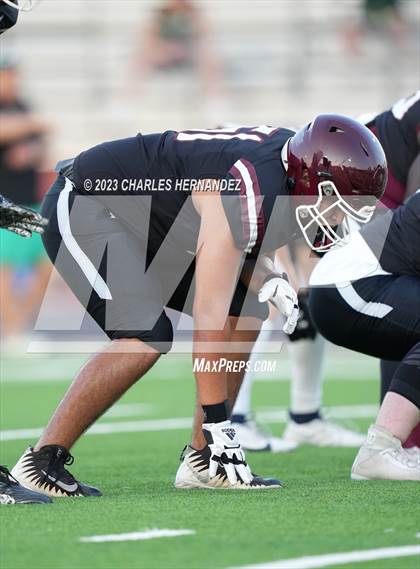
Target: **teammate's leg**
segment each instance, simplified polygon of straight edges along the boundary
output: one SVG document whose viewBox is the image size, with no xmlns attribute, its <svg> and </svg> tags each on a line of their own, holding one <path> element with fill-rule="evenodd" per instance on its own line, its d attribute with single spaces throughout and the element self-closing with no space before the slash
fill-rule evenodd
<svg viewBox="0 0 420 569">
<path fill-rule="evenodd" d="M 381 376 L 381 403 L 389 390 L 391 384 L 392 378 L 398 367 L 399 363 L 400 362 L 396 362 L 382 359 L 380 364 Z M 405 442 L 403 446 L 406 448 L 415 447 L 420 447 L 420 423 L 416 426 L 415 426 L 412 432 Z"/>
<path fill-rule="evenodd" d="M 382 402 L 389 390 L 393 376 L 397 369 L 399 364 L 399 362 L 387 360 L 382 359 L 380 363 L 381 381 L 381 396 L 380 401 Z M 403 445 L 405 448 L 416 447 L 420 447 L 420 422 L 414 429 Z"/>
<path fill-rule="evenodd" d="M 379 479 L 410 480 L 420 481 L 420 453 L 418 449 L 409 450 L 402 448 L 402 443 L 405 442 L 410 433 L 420 420 L 420 341 L 409 352 L 398 367 L 391 382 L 390 388 L 381 406 L 375 424 L 370 427 L 368 435 L 356 458 L 352 467 L 351 477 L 356 480 Z"/>
<path fill-rule="evenodd" d="M 378 415 L 377 424 L 391 431 L 391 433 L 405 443 L 418 425 L 420 421 L 419 409 L 420 405 L 420 342 L 418 342 L 407 354 L 399 365 L 395 372 L 390 385 L 389 390 L 384 400 Z M 404 399 L 403 403 L 397 404 L 400 399 Z"/>
<path fill-rule="evenodd" d="M 408 402 L 401 404 L 401 399 L 393 394 L 385 397 L 379 420 L 389 427 L 392 423 L 396 433 L 404 439 L 420 418 L 412 405 L 418 407 L 420 403 L 419 391 L 420 357 L 419 351 L 420 333 L 420 279 L 406 276 L 379 276 L 366 278 L 355 282 L 344 290 L 333 288 L 313 289 L 311 296 L 311 311 L 320 330 L 332 341 L 356 351 L 381 358 L 403 360 L 392 380 L 390 390 L 406 398 Z M 420 467 L 418 455 L 402 448 L 400 439 L 379 424 L 371 427 L 366 440 L 357 456 L 352 469 L 352 478 L 359 479 L 379 478 L 409 480 L 420 480 Z M 410 351 L 414 345 L 417 351 L 414 357 Z M 405 411 L 407 419 L 402 418 Z M 396 415 L 401 416 L 398 422 Z M 401 422 L 405 425 L 402 429 Z"/>
<path fill-rule="evenodd" d="M 409 435 L 420 419 L 420 414 L 419 407 L 403 396 L 390 390 L 386 395 L 377 417 L 376 425 L 388 431 L 402 442 L 406 441 Z"/>
<path fill-rule="evenodd" d="M 296 341 L 288 342 L 288 352 L 290 360 L 291 369 L 289 421 L 283 435 L 283 440 L 297 445 L 302 444 L 324 447 L 358 447 L 364 441 L 364 435 L 356 431 L 344 427 L 336 423 L 323 418 L 321 411 L 325 362 L 326 341 L 318 332 L 314 338 L 304 338 Z"/>
<path fill-rule="evenodd" d="M 321 408 L 323 396 L 323 384 L 325 365 L 326 343 L 323 337 L 319 334 L 311 316 L 308 304 L 308 292 L 307 288 L 310 276 L 318 262 L 319 258 L 307 249 L 305 244 L 297 242 L 289 246 L 294 263 L 292 269 L 295 273 L 295 280 L 303 284 L 298 293 L 300 311 L 299 318 L 295 331 L 289 337 L 287 344 L 291 375 L 290 388 L 289 421 L 283 435 L 283 442 L 296 445 L 307 444 L 318 446 L 351 447 L 358 447 L 363 440 L 362 434 L 345 428 L 322 417 Z"/>
<path fill-rule="evenodd" d="M 315 338 L 308 338 L 302 339 L 292 342 L 288 342 L 287 347 L 291 370 L 290 401 L 289 409 L 291 418 L 294 422 L 301 423 L 320 417 L 320 412 L 322 396 L 322 382 L 325 365 L 325 341 L 319 333 Z"/>
<path fill-rule="evenodd" d="M 381 383 L 380 387 L 381 389 L 380 398 L 381 403 L 385 397 L 385 396 L 388 391 L 394 374 L 398 368 L 399 362 L 390 360 L 380 359 L 380 367 Z"/>
</svg>

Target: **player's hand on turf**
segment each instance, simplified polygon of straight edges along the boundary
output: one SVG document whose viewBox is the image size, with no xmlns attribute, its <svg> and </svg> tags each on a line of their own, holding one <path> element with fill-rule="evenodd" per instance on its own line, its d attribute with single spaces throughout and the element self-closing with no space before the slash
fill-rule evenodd
<svg viewBox="0 0 420 569">
<path fill-rule="evenodd" d="M 38 233 L 43 233 L 44 229 L 48 222 L 48 220 L 44 218 L 38 213 L 26 207 L 16 205 L 2 196 L 0 196 L 0 227 L 6 229 L 24 237 L 31 237 L 33 232 Z"/>
<path fill-rule="evenodd" d="M 203 424 L 203 430 L 211 451 L 209 471 L 209 479 L 216 477 L 218 466 L 221 466 L 225 471 L 230 484 L 233 485 L 237 483 L 238 478 L 247 484 L 251 482 L 253 478 L 250 468 L 246 461 L 245 455 L 238 440 L 235 429 L 232 426 L 231 421 L 227 420 L 219 423 L 207 423 Z"/>
<path fill-rule="evenodd" d="M 299 314 L 298 296 L 288 282 L 287 277 L 283 272 L 283 275 L 274 275 L 265 282 L 259 291 L 258 296 L 259 303 L 269 301 L 286 317 L 286 321 L 283 327 L 283 331 L 287 334 L 291 334 L 295 329 Z"/>
</svg>

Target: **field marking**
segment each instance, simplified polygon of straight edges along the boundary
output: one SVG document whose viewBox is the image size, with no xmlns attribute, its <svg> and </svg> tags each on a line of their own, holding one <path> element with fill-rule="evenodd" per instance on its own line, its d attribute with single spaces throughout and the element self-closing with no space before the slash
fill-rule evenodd
<svg viewBox="0 0 420 569">
<path fill-rule="evenodd" d="M 380 559 L 395 558 L 419 555 L 420 549 L 420 545 L 409 545 L 405 546 L 373 549 L 369 550 L 361 550 L 342 553 L 337 553 L 279 560 L 266 563 L 242 566 L 230 569 L 310 569 L 350 563 L 354 562 L 371 561 Z"/>
<path fill-rule="evenodd" d="M 192 417 L 182 417 L 180 418 L 154 419 L 146 420 L 103 423 L 98 423 L 92 426 L 85 434 L 90 435 L 103 435 L 123 433 L 146 432 L 154 432 L 189 429 L 192 427 Z M 357 405 L 353 406 L 336 406 L 326 408 L 328 418 L 346 419 L 361 418 L 370 418 L 375 416 L 377 411 L 377 405 Z M 44 427 L 38 428 L 29 428 L 6 430 L 0 431 L 0 442 L 8 441 L 32 439 L 38 437 L 42 434 Z M 268 421 L 274 423 L 285 423 L 288 419 L 288 411 L 285 409 L 280 409 L 276 411 L 265 411 L 256 414 L 259 420 Z"/>
<path fill-rule="evenodd" d="M 152 529 L 140 532 L 136 532 L 119 534 L 114 534 L 80 537 L 78 541 L 85 543 L 121 542 L 126 541 L 140 541 L 166 537 L 175 537 L 196 534 L 195 530 L 185 529 L 178 530 L 164 529 Z"/>
<path fill-rule="evenodd" d="M 177 418 L 131 421 L 104 423 L 99 423 L 92 426 L 85 434 L 88 435 L 103 435 L 123 433 L 146 432 L 154 432 L 174 430 L 188 429 L 192 427 L 192 417 L 186 418 Z M 31 429 L 21 429 L 0 431 L 0 442 L 14 440 L 18 440 L 38 437 L 42 434 L 44 427 Z"/>
<path fill-rule="evenodd" d="M 113 418 L 132 417 L 136 417 L 144 415 L 150 415 L 156 413 L 158 406 L 152 404 L 144 403 L 121 403 L 115 405 L 108 410 L 103 416 L 105 418 Z"/>
</svg>

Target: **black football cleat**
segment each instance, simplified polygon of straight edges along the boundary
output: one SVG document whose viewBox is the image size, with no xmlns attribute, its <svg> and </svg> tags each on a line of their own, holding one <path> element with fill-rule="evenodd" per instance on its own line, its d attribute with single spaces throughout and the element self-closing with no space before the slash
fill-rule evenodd
<svg viewBox="0 0 420 569">
<path fill-rule="evenodd" d="M 52 497 L 88 497 L 93 496 L 97 497 L 103 495 L 98 489 L 79 482 L 73 476 L 65 467 L 65 465 L 71 465 L 74 461 L 73 457 L 65 447 L 58 445 L 48 445 L 43 447 L 38 451 L 34 451 L 32 447 L 28 448 L 12 470 L 12 474 L 20 484 L 25 487 Z"/>
<path fill-rule="evenodd" d="M 8 505 L 21 503 L 22 504 L 41 504 L 52 503 L 52 499 L 43 494 L 28 489 L 19 484 L 17 480 L 13 476 L 6 467 L 0 465 L 0 504 Z"/>
<path fill-rule="evenodd" d="M 245 483 L 239 479 L 236 484 L 231 485 L 223 468 L 219 466 L 215 477 L 209 480 L 209 468 L 211 452 L 207 445 L 203 450 L 196 450 L 189 446 L 185 446 L 180 458 L 181 462 L 176 475 L 174 486 L 179 489 L 205 488 L 212 489 L 247 490 L 260 490 L 280 488 L 284 485 L 278 480 L 273 478 L 266 478 L 253 474 L 254 477 L 250 483 Z"/>
</svg>

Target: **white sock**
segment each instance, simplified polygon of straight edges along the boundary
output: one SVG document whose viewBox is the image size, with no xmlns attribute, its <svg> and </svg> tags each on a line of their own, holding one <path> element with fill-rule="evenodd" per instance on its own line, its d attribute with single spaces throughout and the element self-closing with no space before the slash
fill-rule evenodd
<svg viewBox="0 0 420 569">
<path fill-rule="evenodd" d="M 324 371 L 326 340 L 318 333 L 315 340 L 305 339 L 287 343 L 288 354 L 290 359 L 291 373 L 290 398 L 290 411 L 295 414 L 304 414 L 316 412 L 320 409 L 322 398 L 322 383 Z"/>
<path fill-rule="evenodd" d="M 252 388 L 254 376 L 254 372 L 250 371 L 246 372 L 231 415 L 248 415 L 251 411 L 251 400 Z M 274 327 L 274 323 L 268 319 L 263 324 L 253 349 L 250 360 L 250 366 L 252 370 L 254 366 L 254 362 L 258 360 L 267 350 L 267 344 L 269 341 Z"/>
</svg>

